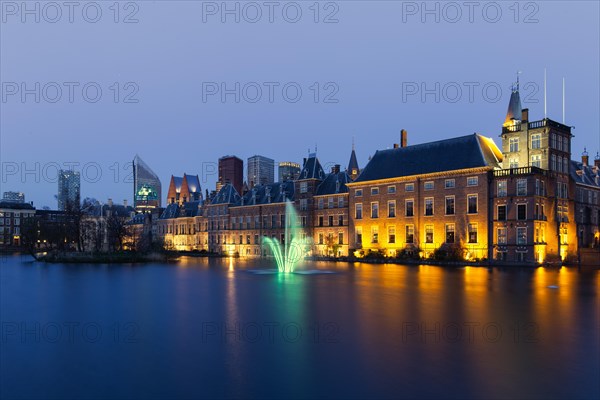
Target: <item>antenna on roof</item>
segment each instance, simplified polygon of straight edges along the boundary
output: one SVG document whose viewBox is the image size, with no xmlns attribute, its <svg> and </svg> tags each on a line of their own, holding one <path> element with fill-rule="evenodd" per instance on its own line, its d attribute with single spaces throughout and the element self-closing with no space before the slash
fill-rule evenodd
<svg viewBox="0 0 600 400">
<path fill-rule="evenodd" d="M 517 71 L 516 89 L 518 92 L 519 88 L 519 76 L 522 72 L 521 71 Z"/>
<path fill-rule="evenodd" d="M 546 120 L 547 116 L 547 75 L 546 68 L 544 68 L 544 117 Z"/>
<path fill-rule="evenodd" d="M 565 121 L 565 79 L 563 76 L 562 87 L 563 91 L 562 100 L 562 122 L 564 125 Z"/>
<path fill-rule="evenodd" d="M 353 134 L 352 139 L 352 149 L 354 152 L 355 148 L 355 138 Z"/>
</svg>

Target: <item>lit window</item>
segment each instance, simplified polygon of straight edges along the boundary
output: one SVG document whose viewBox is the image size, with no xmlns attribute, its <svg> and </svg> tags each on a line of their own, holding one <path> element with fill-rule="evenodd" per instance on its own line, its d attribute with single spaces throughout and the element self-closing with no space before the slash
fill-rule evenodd
<svg viewBox="0 0 600 400">
<path fill-rule="evenodd" d="M 507 229 L 503 227 L 497 229 L 497 240 L 498 244 L 502 245 L 507 244 Z"/>
<path fill-rule="evenodd" d="M 509 141 L 509 151 L 512 152 L 518 152 L 519 150 L 519 138 L 510 138 Z"/>
<path fill-rule="evenodd" d="M 357 203 L 355 206 L 355 219 L 362 219 L 362 214 L 363 216 L 362 209 L 362 203 Z"/>
<path fill-rule="evenodd" d="M 371 229 L 371 243 L 376 244 L 378 243 L 378 226 L 372 226 Z"/>
<path fill-rule="evenodd" d="M 395 226 L 389 226 L 388 229 L 388 243 L 392 244 L 396 243 L 396 233 Z"/>
<path fill-rule="evenodd" d="M 378 202 L 371 202 L 371 218 L 378 218 L 379 216 L 379 206 Z"/>
<path fill-rule="evenodd" d="M 388 216 L 389 218 L 393 218 L 396 217 L 396 201 L 394 200 L 390 201 L 388 201 Z"/>
<path fill-rule="evenodd" d="M 517 245 L 526 245 L 527 243 L 527 228 L 525 227 L 517 227 Z"/>
<path fill-rule="evenodd" d="M 446 224 L 445 228 L 446 232 L 446 243 L 454 243 L 455 241 L 455 225 L 453 224 Z"/>
<path fill-rule="evenodd" d="M 477 233 L 478 228 L 476 223 L 469 223 L 468 226 L 468 242 L 471 243 L 477 243 L 478 238 L 477 237 Z"/>
<path fill-rule="evenodd" d="M 406 233 L 406 243 L 414 243 L 414 225 L 406 225 L 405 229 Z"/>
<path fill-rule="evenodd" d="M 541 135 L 539 134 L 533 134 L 531 137 L 531 148 L 534 149 L 539 149 L 541 146 Z"/>
<path fill-rule="evenodd" d="M 531 160 L 531 166 L 540 168 L 541 166 L 541 155 L 532 155 Z"/>
<path fill-rule="evenodd" d="M 359 226 L 355 228 L 356 240 L 356 244 L 360 246 L 361 244 L 362 246 L 362 227 Z"/>
<path fill-rule="evenodd" d="M 434 213 L 434 199 L 432 198 L 426 198 L 425 201 L 425 215 L 428 216 L 432 216 Z"/>
<path fill-rule="evenodd" d="M 434 232 L 433 225 L 425 225 L 425 243 L 433 243 L 434 236 Z"/>
</svg>

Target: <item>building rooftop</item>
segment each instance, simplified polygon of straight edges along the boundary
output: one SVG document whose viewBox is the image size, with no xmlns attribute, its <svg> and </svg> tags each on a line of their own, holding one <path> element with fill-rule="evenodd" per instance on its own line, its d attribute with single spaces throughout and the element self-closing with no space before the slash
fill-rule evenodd
<svg viewBox="0 0 600 400">
<path fill-rule="evenodd" d="M 499 168 L 502 155 L 493 140 L 477 134 L 476 134 L 410 146 L 377 151 L 358 177 L 355 182 L 363 182 L 367 181 L 425 174 L 432 173 L 482 167 Z"/>
</svg>

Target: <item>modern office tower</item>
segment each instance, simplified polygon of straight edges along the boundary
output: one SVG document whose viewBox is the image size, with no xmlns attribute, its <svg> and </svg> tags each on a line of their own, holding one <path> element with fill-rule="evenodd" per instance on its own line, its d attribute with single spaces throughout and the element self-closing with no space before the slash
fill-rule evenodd
<svg viewBox="0 0 600 400">
<path fill-rule="evenodd" d="M 265 185 L 274 183 L 274 160 L 260 155 L 256 155 L 249 158 L 247 162 L 247 180 L 250 188 L 251 188 L 257 185 Z"/>
<path fill-rule="evenodd" d="M 57 197 L 58 203 L 58 209 L 61 211 L 65 211 L 80 205 L 80 173 L 72 170 L 60 170 L 58 174 L 58 193 Z"/>
<path fill-rule="evenodd" d="M 278 167 L 278 181 L 280 182 L 297 180 L 300 174 L 301 169 L 300 164 L 294 162 L 286 161 L 282 161 L 284 162 L 279 162 Z"/>
<path fill-rule="evenodd" d="M 5 202 L 20 203 L 24 203 L 25 201 L 25 197 L 24 193 L 20 192 L 19 192 L 8 191 L 3 193 L 3 201 Z"/>
<path fill-rule="evenodd" d="M 161 208 L 162 191 L 160 179 L 158 177 L 146 163 L 137 155 L 136 155 L 133 161 L 134 199 L 134 206 L 137 211 L 141 211 L 145 209 Z"/>
<path fill-rule="evenodd" d="M 224 184 L 229 183 L 235 188 L 238 193 L 242 193 L 243 179 L 243 161 L 239 158 L 235 156 L 224 156 L 219 159 L 218 166 L 218 170 L 219 178 L 217 184 L 217 192 Z"/>
</svg>

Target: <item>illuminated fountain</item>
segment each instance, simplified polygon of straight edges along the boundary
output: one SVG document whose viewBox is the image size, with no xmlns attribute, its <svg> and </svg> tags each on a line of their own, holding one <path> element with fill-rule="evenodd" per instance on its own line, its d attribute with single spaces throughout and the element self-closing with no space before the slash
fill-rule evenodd
<svg viewBox="0 0 600 400">
<path fill-rule="evenodd" d="M 304 240 L 301 239 L 301 230 L 298 224 L 297 214 L 291 202 L 286 201 L 285 212 L 285 216 L 284 241 L 283 245 L 275 238 L 263 237 L 263 243 L 265 243 L 274 255 L 279 272 L 288 273 L 294 272 L 296 266 L 304 257 L 306 253 Z"/>
</svg>

